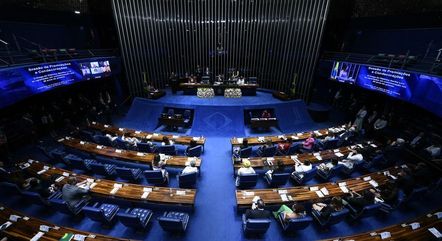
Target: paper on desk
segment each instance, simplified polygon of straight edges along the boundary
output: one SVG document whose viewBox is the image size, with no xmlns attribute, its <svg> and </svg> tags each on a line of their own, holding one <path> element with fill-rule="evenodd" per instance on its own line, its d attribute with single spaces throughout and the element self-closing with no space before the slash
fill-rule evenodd
<svg viewBox="0 0 442 241">
<path fill-rule="evenodd" d="M 291 136 L 292 139 L 298 140 L 299 138 L 296 136 Z"/>
<path fill-rule="evenodd" d="M 143 192 L 152 192 L 153 189 L 151 188 L 145 188 L 147 187 L 143 188 Z"/>
<path fill-rule="evenodd" d="M 302 134 L 304 133 L 298 133 L 295 135 L 300 136 L 304 135 Z"/>
<path fill-rule="evenodd" d="M 377 182 L 373 180 L 370 180 L 369 183 L 370 184 L 374 187 L 378 187 L 379 186 Z"/>
<path fill-rule="evenodd" d="M 104 147 L 100 145 L 97 145 L 96 148 L 98 149 L 102 149 Z"/>
<path fill-rule="evenodd" d="M 428 229 L 436 238 L 441 238 L 442 236 L 442 235 L 436 228 L 433 227 Z"/>
<path fill-rule="evenodd" d="M 329 191 L 325 188 L 327 187 L 324 187 L 319 190 L 325 195 L 329 195 Z"/>
<path fill-rule="evenodd" d="M 318 135 L 323 135 L 318 131 L 314 131 L 315 134 Z"/>
<path fill-rule="evenodd" d="M 43 232 L 48 232 L 51 227 L 50 227 L 46 225 L 40 225 L 39 230 Z"/>
<path fill-rule="evenodd" d="M 141 199 L 146 199 L 150 193 L 151 192 L 143 192 L 143 195 L 142 193 Z"/>
<path fill-rule="evenodd" d="M 341 154 L 343 153 L 337 152 L 334 154 L 338 157 L 341 157 L 345 155 Z"/>
<path fill-rule="evenodd" d="M 373 144 L 370 144 L 372 147 L 377 148 L 377 145 Z"/>
<path fill-rule="evenodd" d="M 159 136 L 159 134 L 157 133 L 153 133 L 153 136 Z"/>
<path fill-rule="evenodd" d="M 137 151 L 137 156 L 144 156 L 144 153 L 138 152 Z"/>
<path fill-rule="evenodd" d="M 414 223 L 410 223 L 410 225 L 413 231 L 414 230 L 420 228 L 420 223 L 418 222 L 412 222 Z"/>
<path fill-rule="evenodd" d="M 282 194 L 280 195 L 281 199 L 281 200 L 285 202 L 289 200 L 286 194 Z"/>
<path fill-rule="evenodd" d="M 312 191 L 316 191 L 319 190 L 319 187 L 315 186 L 309 188 L 311 192 Z"/>
<path fill-rule="evenodd" d="M 114 187 L 117 188 L 122 188 L 123 184 L 116 183 L 115 185 L 114 183 Z"/>
<path fill-rule="evenodd" d="M 62 176 L 58 177 L 55 181 L 55 182 L 59 182 L 63 180 L 65 177 L 66 176 Z"/>
<path fill-rule="evenodd" d="M 135 131 L 135 134 L 140 134 L 142 132 L 140 131 Z"/>
<path fill-rule="evenodd" d="M 118 153 L 122 153 L 122 150 L 120 149 L 115 149 L 115 152 Z"/>
<path fill-rule="evenodd" d="M 244 191 L 244 195 L 247 196 L 254 196 L 255 195 L 254 192 L 250 192 Z"/>
<path fill-rule="evenodd" d="M 80 141 L 80 144 L 83 145 L 86 143 L 84 141 Z"/>
<path fill-rule="evenodd" d="M 88 237 L 85 235 L 79 234 L 75 234 L 73 238 L 73 240 L 78 241 L 83 241 Z"/>
<path fill-rule="evenodd" d="M 371 180 L 371 176 L 367 176 L 362 179 L 365 181 L 370 181 Z"/>
<path fill-rule="evenodd" d="M 315 156 L 316 159 L 320 161 L 322 160 L 322 157 L 320 156 Z"/>
<path fill-rule="evenodd" d="M 358 147 L 363 148 L 363 145 L 361 144 L 357 144 Z"/>
<path fill-rule="evenodd" d="M 105 128 L 108 128 L 110 126 L 108 125 L 104 125 Z"/>
<path fill-rule="evenodd" d="M 278 194 L 287 194 L 287 190 L 285 189 L 280 189 L 279 191 L 278 189 Z"/>
<path fill-rule="evenodd" d="M 45 233 L 43 232 L 39 232 L 31 239 L 29 240 L 32 241 L 36 241 L 40 239 Z"/>
<path fill-rule="evenodd" d="M 152 134 L 151 136 L 150 134 L 146 136 L 146 139 L 151 139 L 152 138 Z"/>
<path fill-rule="evenodd" d="M 317 190 L 319 191 L 315 191 L 319 198 L 320 196 L 320 198 L 324 197 L 324 195 L 321 191 Z"/>
<path fill-rule="evenodd" d="M 47 169 L 43 169 L 39 171 L 36 173 L 40 175 L 47 171 Z"/>
<path fill-rule="evenodd" d="M 110 192 L 110 194 L 114 195 L 120 188 L 116 187 L 114 187 Z"/>
<path fill-rule="evenodd" d="M 186 191 L 182 190 L 177 190 L 176 193 L 176 195 L 185 196 L 186 195 Z"/>
<path fill-rule="evenodd" d="M 274 157 L 267 157 L 267 161 L 274 161 L 275 160 Z"/>
<path fill-rule="evenodd" d="M 381 240 L 382 239 L 384 239 L 392 237 L 391 236 L 390 232 L 384 232 L 380 233 Z"/>
<path fill-rule="evenodd" d="M 349 189 L 345 186 L 340 186 L 340 190 L 341 188 L 342 192 L 347 193 L 349 193 Z"/>
<path fill-rule="evenodd" d="M 346 182 L 341 182 L 337 184 L 341 187 L 342 186 L 346 186 Z"/>
<path fill-rule="evenodd" d="M 98 184 L 96 183 L 92 183 L 89 188 L 92 189 Z"/>
</svg>

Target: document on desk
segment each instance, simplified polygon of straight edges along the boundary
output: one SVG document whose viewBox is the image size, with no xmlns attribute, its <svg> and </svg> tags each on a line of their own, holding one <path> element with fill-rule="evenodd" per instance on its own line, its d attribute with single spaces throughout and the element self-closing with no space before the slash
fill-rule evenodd
<svg viewBox="0 0 442 241">
<path fill-rule="evenodd" d="M 381 240 L 382 239 L 386 239 L 391 237 L 391 233 L 389 232 L 384 232 L 380 233 Z"/>
<path fill-rule="evenodd" d="M 192 139 L 196 141 L 199 141 L 200 139 L 200 137 L 193 137 Z"/>
<path fill-rule="evenodd" d="M 78 241 L 83 241 L 88 237 L 85 235 L 79 234 L 75 234 L 73 238 L 73 240 Z"/>
<path fill-rule="evenodd" d="M 309 188 L 311 192 L 312 191 L 316 191 L 319 190 L 319 187 L 315 186 L 313 186 Z"/>
<path fill-rule="evenodd" d="M 329 192 L 326 187 L 324 187 L 319 190 L 325 195 L 329 195 Z"/>
<path fill-rule="evenodd" d="M 370 181 L 371 180 L 371 176 L 367 176 L 363 178 L 363 181 Z"/>
<path fill-rule="evenodd" d="M 151 139 L 152 137 L 152 135 L 148 135 L 147 134 L 146 139 Z"/>
<path fill-rule="evenodd" d="M 122 150 L 120 149 L 115 149 L 115 152 L 118 153 L 122 153 Z"/>
<path fill-rule="evenodd" d="M 286 194 L 281 194 L 280 196 L 282 201 L 286 202 L 289 201 L 289 200 Z"/>
<path fill-rule="evenodd" d="M 324 194 L 319 190 L 317 191 L 315 191 L 318 197 L 322 198 L 323 196 L 324 198 Z"/>
<path fill-rule="evenodd" d="M 141 199 L 147 199 L 147 198 L 150 193 L 151 192 L 143 192 L 142 197 L 141 195 Z"/>
<path fill-rule="evenodd" d="M 343 157 L 344 155 L 343 154 L 339 152 L 335 152 L 335 155 L 338 157 Z"/>
<path fill-rule="evenodd" d="M 280 189 L 279 191 L 278 189 L 278 194 L 286 194 L 289 192 L 285 189 Z"/>
<path fill-rule="evenodd" d="M 117 193 L 117 191 L 121 188 L 117 187 L 115 187 L 110 191 L 111 192 L 109 193 L 113 195 Z"/>
<path fill-rule="evenodd" d="M 96 183 L 92 183 L 89 188 L 92 189 L 98 184 Z"/>
<path fill-rule="evenodd" d="M 442 236 L 442 235 L 436 228 L 433 227 L 428 229 L 436 238 L 441 238 Z"/>
<path fill-rule="evenodd" d="M 11 225 L 12 225 L 12 222 L 8 221 L 6 222 L 1 225 L 0 226 L 0 231 L 2 231 L 6 229 Z"/>
<path fill-rule="evenodd" d="M 410 224 L 410 225 L 413 231 L 414 230 L 420 228 L 420 223 L 418 222 L 414 222 Z"/>
<path fill-rule="evenodd" d="M 370 180 L 369 183 L 370 184 L 374 187 L 375 187 L 375 188 L 379 186 L 377 182 L 374 180 Z"/>
<path fill-rule="evenodd" d="M 36 241 L 40 239 L 45 233 L 43 232 L 39 232 L 31 239 L 29 240 L 32 241 Z"/>
<path fill-rule="evenodd" d="M 176 193 L 176 195 L 183 196 L 187 195 L 186 194 L 186 191 L 182 190 L 177 190 Z"/>
<path fill-rule="evenodd" d="M 142 132 L 140 131 L 135 131 L 135 134 L 140 134 Z"/>
<path fill-rule="evenodd" d="M 349 189 L 345 186 L 339 186 L 342 191 L 342 192 L 347 193 L 349 193 Z"/>
</svg>

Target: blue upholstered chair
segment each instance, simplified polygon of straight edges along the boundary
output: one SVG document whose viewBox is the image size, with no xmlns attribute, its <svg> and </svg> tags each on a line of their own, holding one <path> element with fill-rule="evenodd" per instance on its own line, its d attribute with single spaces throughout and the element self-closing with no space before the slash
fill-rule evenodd
<svg viewBox="0 0 442 241">
<path fill-rule="evenodd" d="M 88 204 L 87 203 L 86 201 L 82 201 L 78 203 L 75 207 L 69 207 L 64 200 L 56 198 L 54 198 L 48 200 L 50 204 L 53 208 L 59 212 L 70 215 L 76 215 L 80 214 L 84 206 Z"/>
<path fill-rule="evenodd" d="M 162 154 L 171 155 L 176 155 L 176 150 L 175 145 L 161 145 L 157 147 L 157 152 Z"/>
<path fill-rule="evenodd" d="M 90 142 L 94 142 L 94 133 L 91 131 L 84 130 L 80 130 L 79 134 L 79 138 L 86 141 Z"/>
<path fill-rule="evenodd" d="M 381 207 L 381 205 L 380 203 L 376 203 L 374 204 L 368 205 L 363 208 L 359 211 L 356 210 L 349 205 L 347 205 L 347 207 L 350 211 L 350 217 L 354 220 L 372 216 L 376 215 L 379 211 Z"/>
<path fill-rule="evenodd" d="M 121 178 L 126 180 L 135 181 L 139 180 L 140 176 L 141 178 L 142 171 L 139 169 L 135 168 L 117 167 L 115 169 L 117 175 Z"/>
<path fill-rule="evenodd" d="M 189 215 L 186 213 L 177 212 L 169 211 L 170 212 L 165 212 L 162 216 L 158 218 L 158 221 L 163 230 L 169 232 L 183 232 L 186 230 L 189 220 Z"/>
<path fill-rule="evenodd" d="M 253 150 L 251 146 L 249 147 L 243 148 L 239 150 L 239 154 L 241 158 L 247 158 L 251 156 L 252 154 L 252 150 Z"/>
<path fill-rule="evenodd" d="M 239 188 L 251 188 L 256 186 L 258 178 L 258 174 L 254 173 L 256 174 L 248 174 L 240 175 L 236 178 L 238 178 L 238 184 L 237 182 Z"/>
<path fill-rule="evenodd" d="M 121 149 L 129 149 L 129 143 L 123 140 L 119 137 L 118 138 L 114 140 L 114 145 L 112 145 L 116 148 Z"/>
<path fill-rule="evenodd" d="M 339 140 L 337 139 L 331 139 L 333 140 L 324 141 L 323 144 L 323 150 L 327 150 L 337 148 L 337 144 Z"/>
<path fill-rule="evenodd" d="M 89 171 L 91 169 L 90 165 L 93 163 L 95 163 L 95 160 L 89 159 L 87 159 L 83 160 L 82 158 L 72 154 L 66 155 L 64 159 L 67 164 L 76 169 Z"/>
<path fill-rule="evenodd" d="M 177 175 L 177 178 L 179 185 L 180 188 L 188 188 L 192 187 L 196 184 L 197 178 L 198 173 L 196 172 L 192 172 L 194 173 L 181 174 Z"/>
<path fill-rule="evenodd" d="M 299 149 L 299 145 L 295 144 L 292 144 L 284 155 L 294 155 Z"/>
<path fill-rule="evenodd" d="M 187 151 L 186 149 L 185 155 L 189 157 L 199 157 L 201 155 L 202 151 L 202 147 L 203 146 L 199 145 L 188 149 Z"/>
<path fill-rule="evenodd" d="M 123 225 L 136 229 L 142 229 L 146 228 L 153 214 L 152 210 L 147 209 L 137 208 L 131 209 L 129 208 L 123 212 L 119 212 L 117 215 L 118 219 Z"/>
<path fill-rule="evenodd" d="M 404 199 L 403 197 L 402 203 L 408 203 L 416 200 L 421 199 L 428 193 L 429 189 L 428 187 L 416 187 L 418 188 L 414 188 L 408 195 L 405 195 Z"/>
<path fill-rule="evenodd" d="M 83 213 L 92 220 L 103 223 L 103 224 L 108 225 L 112 224 L 115 219 L 117 213 L 118 213 L 119 208 L 117 205 L 104 203 L 102 204 L 96 203 L 92 206 L 84 206 L 83 209 Z"/>
<path fill-rule="evenodd" d="M 167 180 L 163 175 L 161 170 L 147 170 L 143 172 L 146 178 L 147 182 L 148 182 L 155 185 L 160 185 L 164 184 Z"/>
<path fill-rule="evenodd" d="M 49 206 L 49 204 L 48 200 L 44 198 L 38 193 L 30 191 L 26 191 L 22 192 L 23 197 L 27 200 L 25 201 L 27 201 L 37 205 L 44 206 Z"/>
<path fill-rule="evenodd" d="M 341 171 L 342 174 L 347 175 L 351 175 L 354 171 L 358 170 L 364 165 L 365 161 L 363 160 L 359 161 L 357 161 L 353 163 L 353 167 L 352 168 L 346 167 L 348 166 L 343 165 L 340 171 Z"/>
<path fill-rule="evenodd" d="M 139 143 L 137 143 L 137 150 L 140 152 L 148 153 L 152 153 L 156 151 L 156 147 L 153 145 L 149 143 L 141 142 Z"/>
<path fill-rule="evenodd" d="M 183 114 L 184 122 L 187 128 L 188 127 L 189 127 L 191 123 L 190 120 L 191 122 L 191 111 L 189 110 L 185 110 Z"/>
<path fill-rule="evenodd" d="M 328 226 L 336 224 L 344 220 L 349 214 L 349 210 L 345 208 L 342 209 L 342 210 L 331 213 L 329 217 L 325 218 L 326 217 L 321 216 L 320 212 L 317 211 L 313 209 L 312 212 L 313 217 L 314 217 L 319 224 L 324 227 L 324 226 Z"/>
<path fill-rule="evenodd" d="M 305 229 L 306 228 L 312 223 L 313 219 L 311 216 L 306 215 L 305 217 L 299 218 L 293 218 L 286 221 L 284 221 L 283 217 L 284 213 L 282 212 L 281 212 L 278 217 L 278 220 L 284 232 L 288 233 L 292 233 L 296 231 Z"/>
<path fill-rule="evenodd" d="M 317 176 L 318 176 L 325 181 L 330 179 L 337 175 L 343 167 L 343 165 L 341 164 L 337 164 L 327 172 L 326 172 L 321 169 L 317 169 Z"/>
<path fill-rule="evenodd" d="M 107 137 L 102 135 L 95 135 L 94 138 L 94 142 L 96 142 L 98 144 L 106 146 L 112 146 L 113 144 L 111 140 Z"/>
<path fill-rule="evenodd" d="M 311 180 L 316 176 L 317 169 L 314 165 L 311 170 L 301 173 L 297 173 L 293 172 L 291 175 L 292 180 L 299 185 L 302 185 L 307 182 Z"/>
<path fill-rule="evenodd" d="M 290 173 L 274 173 L 276 174 L 269 175 L 265 175 L 264 177 L 267 182 L 270 186 L 282 186 L 286 184 L 288 179 L 289 179 L 290 175 Z"/>
<path fill-rule="evenodd" d="M 64 162 L 63 158 L 65 158 L 63 157 L 67 155 L 67 154 L 64 150 L 63 148 L 56 148 L 52 149 L 49 153 L 49 156 L 53 159 L 58 162 Z"/>
<path fill-rule="evenodd" d="M 262 219 L 247 219 L 245 215 L 246 214 L 243 214 L 242 219 L 242 225 L 245 235 L 261 235 L 265 234 L 270 226 L 271 222 L 271 220 L 266 218 Z"/>
<path fill-rule="evenodd" d="M 258 149 L 258 150 L 257 154 L 262 157 L 272 157 L 276 155 L 277 148 L 276 146 L 272 146 L 270 147 L 266 147 Z"/>
<path fill-rule="evenodd" d="M 115 170 L 116 166 L 112 164 L 104 164 L 95 162 L 89 164 L 91 171 L 96 174 L 104 176 L 114 176 L 115 174 Z"/>
<path fill-rule="evenodd" d="M 22 191 L 17 184 L 8 182 L 0 182 L 0 187 L 1 193 L 16 194 L 21 194 L 22 192 Z"/>
</svg>

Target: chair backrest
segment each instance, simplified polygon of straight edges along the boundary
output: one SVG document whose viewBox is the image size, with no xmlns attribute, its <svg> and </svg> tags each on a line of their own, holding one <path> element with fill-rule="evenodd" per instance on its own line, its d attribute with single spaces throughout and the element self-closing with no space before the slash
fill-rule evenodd
<svg viewBox="0 0 442 241">
<path fill-rule="evenodd" d="M 25 191 L 21 194 L 26 198 L 26 200 L 38 205 L 42 205 L 44 206 L 48 205 L 47 199 L 46 201 L 39 193 L 38 193 L 30 191 Z"/>
<path fill-rule="evenodd" d="M 363 218 L 373 216 L 378 213 L 379 209 L 381 208 L 381 204 L 380 203 L 376 203 L 374 204 L 368 205 L 364 207 L 361 211 L 358 216 L 358 218 Z"/>
<path fill-rule="evenodd" d="M 88 142 L 93 142 L 94 140 L 94 136 L 93 132 L 84 130 L 81 130 L 79 133 L 79 138 L 83 140 L 90 141 Z"/>
<path fill-rule="evenodd" d="M 332 139 L 334 140 L 329 140 L 324 142 L 323 145 L 323 149 L 325 150 L 332 149 L 337 147 L 338 139 Z"/>
<path fill-rule="evenodd" d="M 49 199 L 49 202 L 53 208 L 54 208 L 60 212 L 70 215 L 74 214 L 75 215 L 81 212 L 82 208 L 74 209 L 69 208 L 65 201 L 61 199 L 57 199 L 56 198 L 52 199 Z"/>
<path fill-rule="evenodd" d="M 308 216 L 304 216 L 306 217 L 299 218 L 289 219 L 286 226 L 285 225 L 284 230 L 289 231 L 303 230 L 311 224 L 313 220 L 312 217 Z"/>
<path fill-rule="evenodd" d="M 122 178 L 127 180 L 131 180 L 135 179 L 135 177 L 132 170 L 130 168 L 122 167 L 116 167 L 115 170 L 118 176 Z"/>
<path fill-rule="evenodd" d="M 69 154 L 67 155 L 63 158 L 66 163 L 72 163 L 72 161 L 80 161 L 84 160 L 80 157 L 76 155 L 72 154 Z"/>
<path fill-rule="evenodd" d="M 290 173 L 276 173 L 272 175 L 271 184 L 274 185 L 285 185 L 290 176 Z"/>
<path fill-rule="evenodd" d="M 122 149 L 127 149 L 128 147 L 128 143 L 125 141 L 119 138 L 116 138 L 114 142 L 116 147 Z"/>
<path fill-rule="evenodd" d="M 145 172 L 144 170 L 144 174 L 146 178 L 146 179 L 149 183 L 156 184 L 163 184 L 165 181 L 164 176 L 163 178 L 162 171 L 160 170 L 146 170 Z"/>
<path fill-rule="evenodd" d="M 143 152 L 149 153 L 153 151 L 152 150 L 151 147 L 149 143 L 145 143 L 141 142 L 139 143 L 137 143 L 137 145 L 138 151 Z"/>
<path fill-rule="evenodd" d="M 295 154 L 298 149 L 299 149 L 299 145 L 295 144 L 292 144 L 287 151 L 286 155 L 291 155 Z"/>
<path fill-rule="evenodd" d="M 173 218 L 167 217 L 160 217 L 159 216 L 158 221 L 163 230 L 171 232 L 180 232 L 185 231 L 185 226 L 181 220 Z"/>
<path fill-rule="evenodd" d="M 158 148 L 158 152 L 163 154 L 170 155 L 176 155 L 176 152 L 175 145 L 165 145 L 163 146 L 159 146 Z"/>
<path fill-rule="evenodd" d="M 89 206 L 85 206 L 84 208 L 83 206 L 83 212 L 86 216 L 95 221 L 103 222 L 106 221 L 104 214 L 101 209 Z"/>
<path fill-rule="evenodd" d="M 187 156 L 190 157 L 199 157 L 201 155 L 202 151 L 202 147 L 203 146 L 200 145 L 190 148 L 189 149 L 187 152 Z"/>
<path fill-rule="evenodd" d="M 22 192 L 20 188 L 19 188 L 17 184 L 8 182 L 0 182 L 0 189 L 2 192 L 3 193 L 17 194 L 21 194 Z"/>
<path fill-rule="evenodd" d="M 271 221 L 270 219 L 247 219 L 243 230 L 247 233 L 260 234 L 265 234 L 269 227 L 270 227 Z"/>
<path fill-rule="evenodd" d="M 191 116 L 191 111 L 189 110 L 185 110 L 183 116 L 185 119 L 189 119 Z"/>
<path fill-rule="evenodd" d="M 258 174 L 254 173 L 256 174 L 244 174 L 239 176 L 239 186 L 242 187 L 252 187 L 256 186 L 256 185 L 258 178 Z"/>
<path fill-rule="evenodd" d="M 118 220 L 126 226 L 131 227 L 138 228 L 142 228 L 143 226 L 139 217 L 133 214 L 127 213 L 123 213 L 121 212 L 117 214 L 118 218 Z"/>
<path fill-rule="evenodd" d="M 252 147 L 248 147 L 240 149 L 239 154 L 240 152 L 240 157 L 243 158 L 247 158 L 251 156 L 252 154 Z"/>
<path fill-rule="evenodd" d="M 94 141 L 99 144 L 102 145 L 108 146 L 112 146 L 112 142 L 108 137 L 101 135 L 95 135 L 94 137 Z"/>
<path fill-rule="evenodd" d="M 197 174 L 195 171 L 194 173 L 180 174 L 178 180 L 179 178 L 179 186 L 182 187 L 189 187 L 195 184 L 197 179 Z"/>
<path fill-rule="evenodd" d="M 345 208 L 342 209 L 342 210 L 331 213 L 327 223 L 330 225 L 332 225 L 338 223 L 342 221 L 346 218 L 349 213 L 349 210 Z"/>
<path fill-rule="evenodd" d="M 275 156 L 277 149 L 277 147 L 275 146 L 271 146 L 273 147 L 268 147 L 264 149 L 263 148 L 262 155 L 264 157 L 271 157 Z"/>
<path fill-rule="evenodd" d="M 169 116 L 173 116 L 174 114 L 174 110 L 175 109 L 169 108 L 167 113 Z"/>
<path fill-rule="evenodd" d="M 97 174 L 102 175 L 107 175 L 109 174 L 106 168 L 105 164 L 97 163 L 91 163 L 90 166 L 92 171 Z"/>
<path fill-rule="evenodd" d="M 311 170 L 304 172 L 304 174 L 303 181 L 305 182 L 311 180 L 315 177 L 317 169 L 316 165 L 315 167 L 314 165 Z"/>
</svg>

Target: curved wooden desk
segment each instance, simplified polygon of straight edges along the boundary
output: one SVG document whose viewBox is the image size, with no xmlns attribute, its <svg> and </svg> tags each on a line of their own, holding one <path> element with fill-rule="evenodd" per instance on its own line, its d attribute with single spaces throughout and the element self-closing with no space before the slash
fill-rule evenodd
<svg viewBox="0 0 442 241">
<path fill-rule="evenodd" d="M 383 240 L 402 240 L 423 241 L 432 240 L 437 238 L 428 230 L 431 228 L 436 228 L 440 232 L 442 232 L 442 219 L 439 219 L 435 214 L 442 211 L 442 209 L 440 209 L 410 221 L 367 232 L 362 233 L 344 237 L 339 237 L 328 239 L 324 239 L 323 241 L 327 240 L 330 241 L 351 241 L 349 240 L 358 241 L 362 241 L 381 240 L 381 234 L 388 235 L 389 234 L 392 238 L 387 238 Z M 420 227 L 412 228 L 412 223 L 419 223 Z"/>
<path fill-rule="evenodd" d="M 147 132 L 139 131 L 132 129 L 124 128 L 120 128 L 95 122 L 92 122 L 88 127 L 92 129 L 98 130 L 102 132 L 109 133 L 116 135 L 122 136 L 123 134 L 126 136 L 135 137 L 139 139 L 155 142 L 162 142 L 164 136 L 166 136 L 176 144 L 186 145 L 190 145 L 191 140 L 195 140 L 198 145 L 205 145 L 206 138 L 204 137 L 181 136 L 175 135 L 166 135 L 158 133 Z"/>
<path fill-rule="evenodd" d="M 125 150 L 117 149 L 112 147 L 99 145 L 74 138 L 70 137 L 66 137 L 59 140 L 58 141 L 67 147 L 78 150 L 97 155 L 100 155 L 114 158 L 127 160 L 137 162 L 144 164 L 151 164 L 155 155 L 151 153 L 143 153 L 135 151 L 129 150 Z M 201 159 L 199 158 L 180 156 L 165 156 L 168 158 L 166 162 L 166 166 L 183 167 L 183 169 L 190 160 L 195 160 L 196 166 L 200 167 L 201 163 Z"/>
<path fill-rule="evenodd" d="M 258 196 L 262 198 L 267 205 L 280 205 L 293 202 L 294 201 L 315 201 L 336 196 L 342 196 L 347 195 L 337 183 L 330 182 L 328 183 L 324 183 L 308 186 L 303 186 L 288 188 L 257 189 L 240 190 L 236 190 L 237 207 L 242 208 L 251 207 L 254 196 Z M 373 187 L 368 181 L 374 180 L 378 185 L 382 185 L 386 183 L 388 179 L 384 172 L 388 171 L 391 175 L 395 175 L 403 168 L 399 167 L 395 167 L 387 169 L 378 172 L 365 175 L 360 177 L 347 179 L 339 181 L 338 183 L 345 183 L 347 189 L 358 192 Z M 320 189 L 324 187 L 328 190 L 329 194 L 323 197 L 319 197 L 313 187 Z M 283 200 L 284 194 L 287 198 L 287 200 Z M 369 176 L 371 180 L 364 180 L 364 178 L 368 179 Z"/>
<path fill-rule="evenodd" d="M 196 190 L 194 189 L 186 189 L 162 187 L 149 186 L 111 181 L 112 180 L 100 179 L 95 179 L 92 177 L 84 175 L 79 175 L 70 171 L 50 166 L 50 165 L 33 160 L 28 160 L 29 167 L 23 169 L 30 173 L 31 175 L 39 177 L 47 181 L 52 181 L 53 175 L 66 176 L 54 184 L 62 186 L 66 183 L 69 176 L 75 176 L 79 182 L 90 179 L 90 180 L 94 180 L 95 186 L 92 187 L 90 191 L 92 195 L 108 198 L 119 198 L 127 201 L 136 202 L 147 202 L 163 204 L 173 204 L 189 206 L 193 207 L 195 202 Z M 109 193 L 114 189 L 116 183 L 123 186 L 114 194 Z M 144 198 L 142 198 L 145 191 L 150 193 Z M 23 163 L 19 166 L 23 167 Z M 47 171 L 43 171 L 46 167 Z"/>
<path fill-rule="evenodd" d="M 290 137 L 291 137 L 294 142 L 297 141 L 301 141 L 309 137 L 310 133 L 312 132 L 316 134 L 316 137 L 322 137 L 328 135 L 329 131 L 333 131 L 333 133 L 338 134 L 344 132 L 347 126 L 343 125 L 341 126 L 325 129 L 323 129 L 305 132 L 287 134 L 283 134 L 275 136 L 269 136 L 255 137 L 235 138 L 231 138 L 230 142 L 231 142 L 232 147 L 232 151 L 234 146 L 238 146 L 242 145 L 242 140 L 241 142 L 237 139 L 243 139 L 241 140 L 247 139 L 248 141 L 248 145 L 250 146 L 263 145 L 267 143 L 265 142 L 270 140 L 273 143 L 278 143 L 285 140 L 285 138 Z"/>
<path fill-rule="evenodd" d="M 313 164 L 321 163 L 327 160 L 334 158 L 342 159 L 346 157 L 351 151 L 364 149 L 369 148 L 377 149 L 379 144 L 376 144 L 369 142 L 366 143 L 353 145 L 330 150 L 326 150 L 314 153 L 305 153 L 296 155 L 288 156 L 262 157 L 243 158 L 240 160 L 250 160 L 252 168 L 263 168 L 267 167 L 270 168 L 271 164 L 276 165 L 279 160 L 281 160 L 284 166 L 292 166 L 299 162 L 301 163 L 308 160 Z M 242 166 L 241 162 L 237 161 L 232 157 L 234 164 L 234 169 L 236 170 Z"/>
<path fill-rule="evenodd" d="M 28 241 L 32 239 L 36 234 L 40 232 L 40 225 L 44 225 L 50 227 L 49 231 L 44 233 L 44 235 L 38 240 L 45 241 L 57 241 L 61 239 L 66 233 L 70 233 L 76 235 L 82 235 L 86 237 L 85 240 L 92 241 L 90 240 L 101 241 L 129 241 L 129 239 L 120 238 L 107 236 L 99 234 L 82 231 L 71 228 L 65 227 L 60 227 L 56 225 L 36 218 L 30 217 L 22 213 L 9 208 L 4 206 L 0 204 L 0 225 L 10 221 L 9 222 L 13 223 L 0 233 L 8 238 L 8 240 L 21 241 Z M 21 217 L 15 222 L 9 220 L 11 215 L 16 215 Z"/>
</svg>

